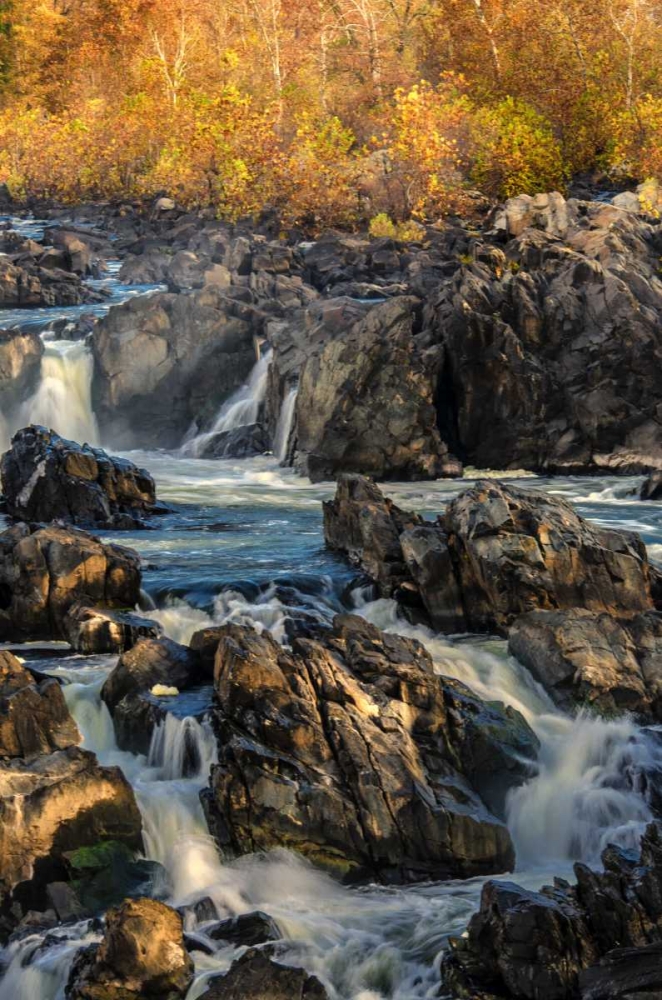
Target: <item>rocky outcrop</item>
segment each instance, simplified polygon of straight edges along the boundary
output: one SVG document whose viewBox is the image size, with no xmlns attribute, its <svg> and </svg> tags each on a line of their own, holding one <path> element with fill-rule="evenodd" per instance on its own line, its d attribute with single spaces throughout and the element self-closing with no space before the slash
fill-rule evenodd
<svg viewBox="0 0 662 1000">
<path fill-rule="evenodd" d="M 0 412 L 7 414 L 23 403 L 34 393 L 40 377 L 41 359 L 44 352 L 43 342 L 36 331 L 2 330 L 0 334 Z"/>
<path fill-rule="evenodd" d="M 103 938 L 100 943 L 84 950 L 75 961 L 66 990 L 68 1000 L 158 1000 L 183 1000 L 193 979 L 193 963 L 184 946 L 181 918 L 177 912 L 161 902 L 145 898 L 126 901 L 107 913 Z"/>
<path fill-rule="evenodd" d="M 414 334 L 419 303 L 413 299 L 401 297 L 373 307 L 365 317 L 326 344 L 319 355 L 308 359 L 302 370 L 296 409 L 298 465 L 313 481 L 335 478 L 339 472 L 362 472 L 380 479 L 422 479 L 461 474 L 461 467 L 439 435 L 434 391 L 435 375 L 418 349 Z"/>
<path fill-rule="evenodd" d="M 604 872 L 596 872 L 581 864 L 575 865 L 576 887 L 560 879 L 540 892 L 527 891 L 512 883 L 490 882 L 484 887 L 479 912 L 471 919 L 466 937 L 454 941 L 450 957 L 443 963 L 446 986 L 458 997 L 511 998 L 518 1000 L 592 1000 L 658 995 L 645 987 L 659 983 L 659 965 L 652 971 L 662 938 L 662 848 L 660 828 L 652 824 L 642 838 L 640 856 L 614 846 L 607 848 L 602 857 Z"/>
<path fill-rule="evenodd" d="M 52 677 L 37 683 L 30 672 L 22 666 L 18 659 L 9 652 L 2 650 L 0 654 L 0 758 L 31 758 L 75 745 L 80 742 L 80 734 L 66 704 L 60 684 Z"/>
<path fill-rule="evenodd" d="M 315 863 L 345 878 L 369 877 L 398 882 L 429 878 L 460 877 L 512 868 L 514 856 L 507 828 L 484 804 L 490 798 L 495 808 L 503 805 L 506 789 L 524 780 L 538 743 L 521 716 L 497 704 L 483 705 L 463 686 L 436 676 L 429 655 L 418 642 L 381 632 L 355 616 L 338 616 L 331 631 L 316 638 L 293 637 L 291 652 L 282 648 L 267 634 L 232 625 L 226 626 L 216 653 L 215 684 L 218 700 L 213 719 L 219 742 L 219 762 L 212 767 L 211 786 L 203 797 L 209 823 L 222 848 L 244 853 L 284 847 L 300 852 Z"/>
<path fill-rule="evenodd" d="M 45 908 L 42 894 L 46 885 L 65 875 L 65 854 L 81 847 L 92 846 L 103 840 L 114 840 L 125 844 L 134 851 L 142 847 L 140 814 L 131 788 L 119 769 L 100 767 L 94 754 L 72 747 L 47 755 L 37 756 L 33 761 L 15 760 L 0 765 L 0 896 L 6 905 L 11 898 L 24 910 Z"/>
<path fill-rule="evenodd" d="M 162 625 L 132 612 L 111 610 L 92 607 L 85 604 L 74 604 L 67 612 L 62 622 L 63 635 L 77 653 L 88 655 L 129 651 L 140 639 L 156 639 L 162 634 Z"/>
<path fill-rule="evenodd" d="M 0 534 L 0 639 L 13 641 L 68 638 L 64 619 L 75 604 L 110 609 L 124 609 L 136 607 L 140 597 L 140 559 L 132 549 L 106 544 L 78 529 L 53 526 L 32 530 L 28 525 L 20 523 Z"/>
<path fill-rule="evenodd" d="M 275 961 L 262 951 L 251 949 L 232 965 L 228 973 L 224 976 L 212 979 L 209 988 L 202 996 L 202 1000 L 295 1000 L 330 1000 L 329 995 L 318 978 L 310 975 L 304 970 L 285 966 Z"/>
<path fill-rule="evenodd" d="M 557 703 L 568 710 L 578 705 L 590 706 L 602 713 L 629 712 L 662 720 L 662 614 L 651 612 L 628 619 L 620 619 L 608 614 L 578 609 L 564 611 L 538 611 L 523 615 L 516 620 L 509 634 L 509 650 L 550 692 Z"/>
<path fill-rule="evenodd" d="M 130 529 L 143 525 L 145 517 L 164 512 L 165 508 L 157 503 L 154 482 L 149 473 L 126 459 L 111 456 L 102 450 L 63 439 L 53 431 L 43 427 L 31 425 L 17 432 L 12 439 L 11 447 L 3 456 L 0 468 L 7 512 L 16 520 L 35 522 L 63 521 L 95 529 Z"/>
<path fill-rule="evenodd" d="M 329 545 L 344 552 L 376 581 L 385 597 L 406 589 L 409 604 L 416 595 L 434 627 L 442 631 L 506 631 L 517 617 L 532 610 L 562 610 L 580 607 L 595 612 L 629 615 L 652 610 L 651 573 L 644 544 L 637 534 L 604 529 L 583 520 L 569 504 L 553 496 L 489 480 L 481 481 L 452 501 L 436 523 L 424 522 L 393 507 L 372 484 L 353 478 L 340 481 L 335 499 L 324 504 L 325 537 Z"/>
<path fill-rule="evenodd" d="M 250 322 L 236 317 L 232 304 L 217 287 L 209 287 L 188 295 L 162 293 L 134 298 L 111 309 L 96 327 L 93 336 L 94 363 L 93 404 L 104 434 L 118 448 L 179 446 L 194 420 L 202 425 L 213 417 L 222 402 L 245 381 L 255 361 L 254 330 Z"/>
<path fill-rule="evenodd" d="M 76 306 L 88 303 L 96 303 L 104 301 L 105 295 L 86 286 L 76 274 L 56 267 L 41 266 L 35 262 L 27 262 L 22 266 L 6 258 L 0 258 L 0 308 L 46 308 L 58 306 Z"/>
<path fill-rule="evenodd" d="M 643 500 L 655 501 L 662 500 L 662 471 L 653 473 L 646 479 L 641 488 L 640 497 Z"/>
</svg>

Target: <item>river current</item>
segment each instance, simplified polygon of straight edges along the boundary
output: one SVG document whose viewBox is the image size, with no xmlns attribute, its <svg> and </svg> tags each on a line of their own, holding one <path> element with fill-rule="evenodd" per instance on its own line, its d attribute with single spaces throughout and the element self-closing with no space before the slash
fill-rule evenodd
<svg viewBox="0 0 662 1000">
<path fill-rule="evenodd" d="M 325 619 L 350 608 L 385 629 L 417 637 L 429 647 L 439 672 L 461 679 L 483 698 L 503 701 L 522 711 L 542 742 L 540 758 L 531 778 L 508 799 L 508 822 L 517 850 L 516 882 L 534 888 L 559 875 L 570 877 L 576 859 L 598 864 L 600 851 L 609 841 L 634 846 L 651 813 L 646 797 L 646 774 L 662 768 L 662 743 L 654 730 L 642 730 L 627 718 L 609 719 L 561 713 L 523 667 L 508 656 L 502 639 L 472 636 L 441 637 L 399 619 L 394 602 L 373 599 L 345 563 L 324 548 L 321 503 L 333 494 L 333 484 L 313 485 L 278 464 L 287 447 L 287 433 L 281 429 L 276 455 L 244 460 L 201 460 L 190 439 L 179 453 L 131 453 L 128 457 L 149 469 L 156 479 L 158 496 L 173 508 L 151 531 L 113 533 L 112 540 L 138 549 L 144 561 L 144 604 L 172 638 L 185 643 L 200 626 L 229 620 L 269 630 L 284 643 L 286 617 L 309 615 Z M 478 903 L 483 879 L 398 887 L 343 888 L 287 851 L 237 859 L 221 858 L 207 831 L 198 796 L 206 783 L 216 748 L 203 714 L 212 694 L 207 688 L 167 701 L 171 714 L 154 735 L 148 758 L 118 751 L 110 717 L 98 694 L 117 657 L 76 657 L 57 647 L 38 666 L 65 681 L 65 696 L 88 748 L 105 764 L 118 764 L 133 784 L 144 822 L 146 856 L 163 864 L 167 879 L 153 890 L 177 907 L 210 896 L 220 917 L 261 909 L 274 918 L 285 944 L 283 960 L 320 975 L 334 1000 L 420 1000 L 439 996 L 439 963 L 449 935 L 461 934 Z M 45 422 L 64 435 L 112 446 L 99 431 L 90 404 L 91 358 L 84 342 L 48 340 L 40 387 L 18 414 L 4 414 L 6 434 L 29 421 Z M 70 965 L 77 948 L 100 937 L 98 926 L 84 922 L 45 933 L 32 933 L 4 949 L 0 1000 L 62 1000 Z M 539 478 L 522 473 L 516 477 L 521 487 L 545 490 L 572 501 L 580 514 L 606 526 L 640 531 L 654 561 L 662 561 L 662 505 L 637 501 L 638 478 Z M 387 485 L 385 492 L 403 506 L 432 517 L 472 480 Z M 197 975 L 188 1000 L 203 996 L 209 977 L 227 969 L 238 951 L 211 941 L 189 911 L 186 929 L 206 946 L 194 954 Z M 251 412 L 250 386 L 219 414 L 218 423 L 227 428 L 229 413 Z M 53 317 L 46 310 L 10 319 L 47 328 Z M 110 274 L 111 302 L 148 289 L 121 289 Z M 185 765 L 194 746 L 197 765 L 194 775 Z"/>
</svg>

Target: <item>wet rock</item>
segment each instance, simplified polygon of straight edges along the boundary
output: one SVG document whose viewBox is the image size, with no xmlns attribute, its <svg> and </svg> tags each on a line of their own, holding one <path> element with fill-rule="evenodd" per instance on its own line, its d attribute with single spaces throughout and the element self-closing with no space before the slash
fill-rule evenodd
<svg viewBox="0 0 662 1000">
<path fill-rule="evenodd" d="M 40 267 L 33 262 L 24 267 L 14 263 L 6 257 L 0 260 L 0 308 L 48 308 L 58 306 L 76 306 L 87 303 L 103 302 L 107 298 L 104 294 L 87 287 L 76 274 L 57 268 Z"/>
<path fill-rule="evenodd" d="M 301 374 L 296 410 L 299 464 L 302 471 L 315 481 L 335 478 L 339 472 L 361 472 L 382 479 L 422 479 L 461 474 L 461 467 L 453 458 L 439 435 L 434 398 L 434 378 L 416 344 L 414 331 L 418 301 L 401 296 L 374 307 L 365 318 L 327 343 L 319 355 L 308 358 Z"/>
<path fill-rule="evenodd" d="M 74 963 L 66 990 L 68 1000 L 141 1000 L 150 996 L 162 1000 L 183 1000 L 193 979 L 193 964 L 184 947 L 181 916 L 175 911 L 159 901 L 144 898 L 127 901 L 107 913 L 104 934 L 101 943 L 84 950 Z"/>
<path fill-rule="evenodd" d="M 164 293 L 134 298 L 112 309 L 96 326 L 93 336 L 95 367 L 93 386 L 93 407 L 105 432 L 118 448 L 145 447 L 177 447 L 195 419 L 200 427 L 212 419 L 223 401 L 245 382 L 255 361 L 254 332 L 249 322 L 236 318 L 221 289 L 210 286 L 188 295 Z"/>
<path fill-rule="evenodd" d="M 640 496 L 641 500 L 662 500 L 662 470 L 651 474 L 645 481 L 641 487 Z"/>
<path fill-rule="evenodd" d="M 3 330 L 0 334 L 0 405 L 5 415 L 30 398 L 36 389 L 40 378 L 41 360 L 44 350 L 43 343 L 37 331 Z"/>
<path fill-rule="evenodd" d="M 40 901 L 39 894 L 48 883 L 60 880 L 65 871 L 64 857 L 67 852 L 95 844 L 102 840 L 116 840 L 137 851 L 142 847 L 141 818 L 132 789 L 118 768 L 100 767 L 93 753 L 71 747 L 65 750 L 37 757 L 33 761 L 15 760 L 0 765 L 0 893 L 5 902 L 10 895 L 25 910 L 46 908 L 34 904 Z"/>
<path fill-rule="evenodd" d="M 606 849 L 602 857 L 604 872 L 596 872 L 581 864 L 575 864 L 576 887 L 560 880 L 536 893 L 508 882 L 488 882 L 483 889 L 479 912 L 471 919 L 466 936 L 453 942 L 453 948 L 442 969 L 446 986 L 458 997 L 513 997 L 525 1000 L 563 1000 L 650 996 L 644 985 L 659 982 L 659 949 L 662 912 L 662 851 L 660 827 L 651 824 L 642 839 L 640 856 L 613 846 Z"/>
<path fill-rule="evenodd" d="M 113 724 L 117 746 L 122 750 L 137 754 L 148 755 L 150 748 L 154 729 L 167 718 L 167 709 L 163 707 L 147 694 L 134 692 L 123 697 L 112 709 Z"/>
<path fill-rule="evenodd" d="M 0 758 L 31 758 L 78 744 L 81 738 L 77 727 L 69 712 L 59 683 L 51 677 L 36 684 L 33 677 L 9 651 L 0 650 Z"/>
<path fill-rule="evenodd" d="M 201 668 L 204 674 L 210 677 L 214 676 L 214 667 L 216 652 L 219 643 L 225 634 L 225 630 L 223 626 L 212 626 L 196 631 L 192 636 L 189 644 L 189 648 L 198 654 Z"/>
<path fill-rule="evenodd" d="M 504 785 L 489 788 L 495 803 L 528 773 L 526 759 L 536 755 L 537 741 L 523 719 L 496 706 L 483 706 L 461 686 L 435 676 L 430 656 L 417 642 L 385 633 L 355 616 L 338 616 L 333 629 L 315 639 L 294 637 L 290 653 L 277 645 L 269 635 L 229 624 L 216 652 L 215 683 L 218 701 L 213 717 L 219 744 L 219 764 L 212 767 L 211 787 L 203 798 L 210 826 L 223 847 L 242 853 L 285 847 L 296 850 L 328 870 L 346 878 L 372 877 L 395 882 L 429 878 L 459 877 L 511 868 L 514 855 L 506 827 L 487 809 L 472 783 L 490 755 Z M 485 744 L 464 764 L 462 755 L 480 727 Z M 485 790 L 490 782 L 486 772 L 482 777 Z"/>
<path fill-rule="evenodd" d="M 214 940 L 229 943 L 238 947 L 243 946 L 251 947 L 263 944 L 267 942 L 279 940 L 282 936 L 272 918 L 260 911 L 253 911 L 220 921 L 211 928 L 206 929 L 205 933 Z"/>
<path fill-rule="evenodd" d="M 63 621 L 63 629 L 65 637 L 75 651 L 87 655 L 129 651 L 141 638 L 159 638 L 164 630 L 159 623 L 142 617 L 136 613 L 94 608 L 83 604 L 78 604 L 69 609 Z"/>
<path fill-rule="evenodd" d="M 517 617 L 534 609 L 546 610 L 582 607 L 590 611 L 626 615 L 653 610 L 652 580 L 645 547 L 638 534 L 603 529 L 582 519 L 569 504 L 555 497 L 489 480 L 481 481 L 452 501 L 434 525 L 394 509 L 370 483 L 340 479 L 335 500 L 324 505 L 325 538 L 332 547 L 344 552 L 377 582 L 385 596 L 392 596 L 395 585 L 417 592 L 433 626 L 442 631 L 507 631 Z"/>
<path fill-rule="evenodd" d="M 632 712 L 640 715 L 661 718 L 662 706 L 662 614 L 651 612 L 628 619 L 619 619 L 607 614 L 574 609 L 566 611 L 537 611 L 516 618 L 509 635 L 509 652 L 528 668 L 535 678 L 544 685 L 558 704 L 569 710 L 578 705 L 590 706 L 601 712 L 612 713 Z"/>
<path fill-rule="evenodd" d="M 165 884 L 165 870 L 156 862 L 135 857 L 135 853 L 124 843 L 111 840 L 105 840 L 97 844 L 68 852 L 63 856 L 68 880 L 66 884 L 69 893 L 73 893 L 82 911 L 88 916 L 103 913 L 111 907 L 120 904 L 125 898 L 137 898 L 153 894 L 157 884 Z"/>
<path fill-rule="evenodd" d="M 204 458 L 245 458 L 264 453 L 270 450 L 271 442 L 266 430 L 260 424 L 251 424 L 228 431 L 218 433 L 212 436 L 201 451 L 199 457 Z"/>
<path fill-rule="evenodd" d="M 181 645 L 168 638 L 162 637 L 157 639 L 140 639 L 133 648 L 121 656 L 117 665 L 103 685 L 101 696 L 112 713 L 122 699 L 143 692 L 149 692 L 156 684 L 183 690 L 200 682 L 201 678 L 200 661 L 198 655 L 187 647 Z"/>
<path fill-rule="evenodd" d="M 13 519 L 35 522 L 59 520 L 95 529 L 132 528 L 142 525 L 144 517 L 163 512 L 165 508 L 157 503 L 154 482 L 149 473 L 127 460 L 109 455 L 102 450 L 63 439 L 53 431 L 40 426 L 31 425 L 17 432 L 12 439 L 10 449 L 3 455 L 1 466 L 2 484 L 8 513 Z"/>
<path fill-rule="evenodd" d="M 213 979 L 207 992 L 203 994 L 203 1000 L 294 1000 L 329 1000 L 329 995 L 318 978 L 309 975 L 302 969 L 296 969 L 284 966 L 274 961 L 262 952 L 251 949 L 232 965 L 229 972 L 224 976 Z"/>
<path fill-rule="evenodd" d="M 0 534 L 0 638 L 4 641 L 67 638 L 65 619 L 72 606 L 81 604 L 99 608 L 122 609 L 136 607 L 140 597 L 140 559 L 134 550 L 104 543 L 80 530 L 53 525 L 33 530 L 27 524 L 17 524 Z"/>
</svg>

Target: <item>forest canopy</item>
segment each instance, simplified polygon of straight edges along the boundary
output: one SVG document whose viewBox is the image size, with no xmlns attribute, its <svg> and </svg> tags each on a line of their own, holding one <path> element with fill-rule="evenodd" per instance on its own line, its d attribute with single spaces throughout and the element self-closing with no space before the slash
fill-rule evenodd
<svg viewBox="0 0 662 1000">
<path fill-rule="evenodd" d="M 62 200 L 151 198 L 164 191 L 186 206 L 212 206 L 219 217 L 234 218 L 275 206 L 286 221 L 315 227 L 371 225 L 377 235 L 409 221 L 430 221 L 470 207 L 479 193 L 490 198 L 564 188 L 576 174 L 602 175 L 618 183 L 662 175 L 662 3 L 658 0 L 311 0 L 3 0 L 0 4 L 0 177 L 15 198 L 44 197 Z"/>
</svg>

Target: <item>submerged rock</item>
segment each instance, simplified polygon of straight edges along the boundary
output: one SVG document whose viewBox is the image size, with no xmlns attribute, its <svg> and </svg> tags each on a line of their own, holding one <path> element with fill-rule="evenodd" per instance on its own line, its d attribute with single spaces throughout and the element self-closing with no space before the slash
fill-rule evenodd
<svg viewBox="0 0 662 1000">
<path fill-rule="evenodd" d="M 11 448 L 3 455 L 1 466 L 2 484 L 8 513 L 13 519 L 34 522 L 62 521 L 97 529 L 130 529 L 141 525 L 145 516 L 164 512 L 165 508 L 157 503 L 154 482 L 149 473 L 127 460 L 109 455 L 102 450 L 63 439 L 53 431 L 44 427 L 32 425 L 17 432 L 12 439 Z"/>
<path fill-rule="evenodd" d="M 384 596 L 392 596 L 402 586 L 417 594 L 434 627 L 442 631 L 506 632 L 518 616 L 532 610 L 584 608 L 591 611 L 627 615 L 653 610 L 651 574 L 644 543 L 635 533 L 601 528 L 581 518 L 571 505 L 555 497 L 489 480 L 481 481 L 455 498 L 434 524 L 397 510 L 374 486 L 359 479 L 340 479 L 335 499 L 324 504 L 325 537 L 329 545 L 344 552 L 379 584 Z"/>
<path fill-rule="evenodd" d="M 453 942 L 453 948 L 443 967 L 446 987 L 459 997 L 512 997 L 521 1000 L 593 1000 L 658 996 L 646 990 L 659 984 L 659 946 L 662 939 L 662 847 L 660 827 L 651 824 L 642 839 L 640 856 L 611 845 L 602 853 L 604 872 L 596 872 L 581 864 L 575 864 L 576 887 L 562 880 L 535 893 L 508 882 L 488 882 L 483 889 L 479 912 L 471 919 L 466 936 Z"/>
<path fill-rule="evenodd" d="M 428 653 L 417 642 L 385 633 L 355 616 L 338 616 L 331 631 L 317 639 L 294 637 L 290 653 L 276 644 L 269 634 L 229 624 L 216 652 L 215 679 L 218 703 L 213 716 L 219 744 L 219 763 L 212 767 L 211 788 L 203 797 L 209 823 L 221 846 L 242 853 L 285 847 L 296 850 L 328 870 L 346 878 L 369 877 L 398 882 L 429 878 L 460 877 L 505 870 L 513 866 L 514 853 L 506 826 L 487 808 L 476 789 L 502 807 L 506 789 L 524 781 L 538 741 L 520 716 L 497 705 L 484 706 L 462 686 L 435 676 Z"/>
<path fill-rule="evenodd" d="M 209 988 L 202 996 L 201 1000 L 295 1000 L 330 1000 L 329 996 L 319 979 L 310 975 L 304 970 L 281 965 L 259 950 L 251 949 L 232 965 L 228 973 L 224 976 L 212 979 Z"/>
<path fill-rule="evenodd" d="M 30 758 L 78 744 L 81 738 L 77 726 L 70 714 L 59 683 L 52 677 L 36 683 L 33 677 L 9 651 L 1 650 L 0 655 L 0 758 Z"/>
<path fill-rule="evenodd" d="M 104 935 L 101 942 L 82 951 L 74 963 L 66 990 L 66 996 L 71 1000 L 144 1000 L 149 997 L 161 1000 L 183 1000 L 193 979 L 193 963 L 184 946 L 182 920 L 178 913 L 161 902 L 145 898 L 126 901 L 106 914 Z"/>
<path fill-rule="evenodd" d="M 17 524 L 0 534 L 0 640 L 67 639 L 66 617 L 74 605 L 85 605 L 98 608 L 123 609 L 135 607 L 139 601 L 141 576 L 139 555 L 131 549 L 103 543 L 80 529 L 54 526 L 32 530 L 27 524 Z"/>
<path fill-rule="evenodd" d="M 220 921 L 212 927 L 205 929 L 205 933 L 214 940 L 228 943 L 238 946 L 246 946 L 251 947 L 280 939 L 281 935 L 273 919 L 263 912 L 259 911 L 253 911 Z"/>
</svg>

